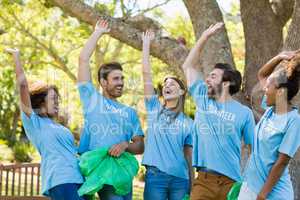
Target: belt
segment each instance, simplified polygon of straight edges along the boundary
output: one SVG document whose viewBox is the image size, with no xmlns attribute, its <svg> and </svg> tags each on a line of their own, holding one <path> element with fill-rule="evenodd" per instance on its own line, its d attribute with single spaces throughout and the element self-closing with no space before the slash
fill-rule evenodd
<svg viewBox="0 0 300 200">
<path fill-rule="evenodd" d="M 196 167 L 197 172 L 201 171 L 199 172 L 205 172 L 211 174 L 217 175 L 220 176 L 224 176 L 224 175 L 218 172 L 205 167 Z"/>
</svg>

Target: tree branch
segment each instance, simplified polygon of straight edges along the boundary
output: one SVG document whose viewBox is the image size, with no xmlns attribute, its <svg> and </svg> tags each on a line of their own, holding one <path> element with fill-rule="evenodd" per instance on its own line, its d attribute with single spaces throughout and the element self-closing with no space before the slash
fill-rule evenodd
<svg viewBox="0 0 300 200">
<path fill-rule="evenodd" d="M 273 10 L 275 14 L 278 18 L 283 27 L 291 17 L 293 13 L 293 9 L 295 4 L 295 0 L 271 0 L 271 3 L 270 1 Z"/>
<path fill-rule="evenodd" d="M 114 18 L 100 13 L 91 7 L 85 4 L 79 0 L 46 0 L 47 4 L 51 4 L 54 6 L 60 7 L 65 13 L 71 15 L 69 16 L 75 17 L 79 20 L 95 26 L 96 21 L 101 18 L 103 19 L 107 19 L 109 22 L 111 30 L 109 34 L 110 36 L 139 50 L 141 50 L 142 46 L 142 42 L 141 37 L 143 31 L 146 31 L 135 28 L 139 25 L 132 23 L 128 23 L 128 19 Z M 168 37 L 157 37 L 153 42 L 151 46 L 151 55 L 158 58 L 170 66 L 180 68 L 180 66 L 183 62 L 188 52 L 177 43 L 176 40 Z M 152 19 L 146 18 L 150 21 Z M 173 58 L 178 58 L 177 60 Z"/>
<path fill-rule="evenodd" d="M 15 26 L 15 28 L 21 32 L 22 32 L 28 36 L 33 40 L 44 50 L 52 57 L 57 64 L 57 65 L 54 66 L 59 66 L 59 70 L 60 69 L 66 73 L 70 79 L 74 82 L 77 80 L 75 76 L 68 68 L 64 60 L 57 55 L 53 50 L 48 47 L 43 43 L 35 36 L 29 31 L 26 28 L 17 17 L 13 12 L 12 15 L 18 26 Z M 1 14 L 0 17 L 1 18 L 4 20 L 4 18 Z"/>
</svg>

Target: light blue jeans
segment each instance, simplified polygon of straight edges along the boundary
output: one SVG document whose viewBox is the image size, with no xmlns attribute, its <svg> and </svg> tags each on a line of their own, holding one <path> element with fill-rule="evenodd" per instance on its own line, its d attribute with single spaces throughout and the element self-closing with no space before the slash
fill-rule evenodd
<svg viewBox="0 0 300 200">
<path fill-rule="evenodd" d="M 108 185 L 104 185 L 104 186 L 98 193 L 99 198 L 102 200 L 132 200 L 132 191 L 128 194 L 124 196 L 121 196 L 114 194 L 114 190 L 115 190 L 112 186 Z"/>
<path fill-rule="evenodd" d="M 190 194 L 190 183 L 188 179 L 185 179 L 173 176 L 161 171 L 157 168 L 155 167 L 151 167 L 147 166 L 147 168 L 145 178 L 144 200 L 182 200 L 185 196 Z"/>
</svg>

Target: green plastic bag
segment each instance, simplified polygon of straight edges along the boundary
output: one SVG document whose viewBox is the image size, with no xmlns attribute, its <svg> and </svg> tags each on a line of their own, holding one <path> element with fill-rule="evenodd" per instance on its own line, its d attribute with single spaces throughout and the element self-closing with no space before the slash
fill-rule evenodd
<svg viewBox="0 0 300 200">
<path fill-rule="evenodd" d="M 227 195 L 227 200 L 237 200 L 239 195 L 242 184 L 241 182 L 235 182 L 232 187 L 228 194 Z"/>
<path fill-rule="evenodd" d="M 181 200 L 190 200 L 190 196 L 189 195 L 185 195 L 183 199 Z"/>
<path fill-rule="evenodd" d="M 85 181 L 78 191 L 80 196 L 87 195 L 93 195 L 103 188 L 104 184 L 110 185 L 114 187 L 116 195 L 125 195 L 132 191 L 132 181 L 134 177 L 138 172 L 139 166 L 138 162 L 135 157 L 131 154 L 127 152 L 122 153 L 122 155 L 118 158 L 110 156 L 108 153 L 108 148 L 101 148 L 96 150 L 95 150 L 84 153 L 80 158 L 79 166 L 82 174 L 85 178 Z"/>
</svg>

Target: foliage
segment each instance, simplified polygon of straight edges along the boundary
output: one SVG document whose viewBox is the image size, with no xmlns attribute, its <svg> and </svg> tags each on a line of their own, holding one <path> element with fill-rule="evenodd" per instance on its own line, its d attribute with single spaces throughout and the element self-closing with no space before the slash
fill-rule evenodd
<svg viewBox="0 0 300 200">
<path fill-rule="evenodd" d="M 71 131 L 79 135 L 83 121 L 81 107 L 77 90 L 76 81 L 76 77 L 78 58 L 80 50 L 88 37 L 91 33 L 92 27 L 64 14 L 60 9 L 51 7 L 45 7 L 42 1 L 34 0 L 28 0 L 15 3 L 8 1 L 0 9 L 0 28 L 5 30 L 5 34 L 0 35 L 0 50 L 2 53 L 5 47 L 16 47 L 20 49 L 23 63 L 25 68 L 25 72 L 30 82 L 38 80 L 57 85 L 60 91 L 62 99 L 61 106 L 62 114 L 68 117 L 68 125 Z M 125 79 L 125 91 L 120 101 L 130 106 L 134 107 L 138 110 L 143 127 L 146 128 L 142 80 L 141 73 L 141 52 L 140 52 L 105 35 L 99 42 L 95 55 L 91 61 L 91 66 L 94 83 L 98 86 L 96 76 L 99 65 L 105 62 L 112 61 L 117 61 L 123 64 Z M 0 101 L 1 105 L 0 116 L 0 138 L 6 139 L 11 147 L 17 141 L 19 141 L 22 135 L 21 122 L 13 123 L 15 115 L 19 116 L 17 102 L 18 102 L 14 84 L 15 80 L 12 60 L 7 54 L 0 54 L 0 84 L 1 90 Z M 191 48 L 195 41 L 194 32 L 190 20 L 185 17 L 177 15 L 171 18 L 165 17 L 159 8 L 149 10 L 125 4 L 126 8 L 123 9 L 127 13 L 122 13 L 122 6 L 118 1 L 86 1 L 92 6 L 100 10 L 106 10 L 106 13 L 111 16 L 128 16 L 142 12 L 146 12 L 152 17 L 161 22 L 164 29 L 164 35 L 168 35 L 175 38 L 184 37 L 187 42 L 187 48 Z M 166 75 L 175 75 L 179 73 L 172 68 L 155 58 L 151 58 L 153 78 L 154 84 L 157 88 Z M 241 27 L 240 22 L 229 19 L 226 25 L 228 26 L 230 38 L 233 43 L 233 48 L 234 54 L 241 54 L 236 57 L 242 61 L 244 53 L 237 50 L 243 44 L 241 41 L 241 35 L 234 32 L 240 32 Z M 189 116 L 193 117 L 195 106 L 189 97 L 186 102 L 186 112 Z M 14 125 L 18 127 L 14 131 Z M 27 149 L 23 146 L 19 148 Z M 22 151 L 17 148 L 16 151 Z"/>
<path fill-rule="evenodd" d="M 15 161 L 20 162 L 31 162 L 33 159 L 31 155 L 33 154 L 34 150 L 33 146 L 29 143 L 21 142 L 17 142 L 19 143 L 16 143 L 12 150 L 13 150 L 13 156 Z"/>
</svg>

